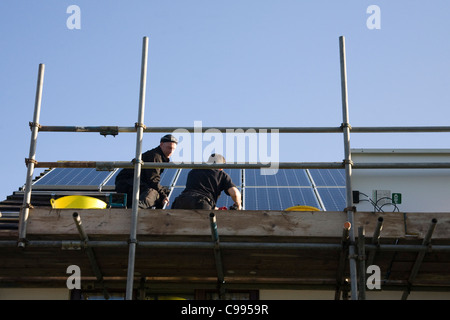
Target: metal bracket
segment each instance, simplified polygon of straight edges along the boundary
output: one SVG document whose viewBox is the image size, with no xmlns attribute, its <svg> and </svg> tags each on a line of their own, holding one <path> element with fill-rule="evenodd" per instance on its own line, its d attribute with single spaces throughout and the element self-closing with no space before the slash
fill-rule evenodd
<svg viewBox="0 0 450 320">
<path fill-rule="evenodd" d="M 103 126 L 105 127 L 101 127 L 100 134 L 106 137 L 107 135 L 111 135 L 115 137 L 115 136 L 119 134 L 119 128 L 116 126 Z"/>
<path fill-rule="evenodd" d="M 30 130 L 34 129 L 33 128 L 33 127 L 37 127 L 39 129 L 43 128 L 42 127 L 39 123 L 33 122 L 29 122 Z"/>
<path fill-rule="evenodd" d="M 348 129 L 352 130 L 352 128 L 350 124 L 348 123 L 341 123 L 340 129 L 341 127 L 341 129 L 346 128 L 350 128 Z"/>
<path fill-rule="evenodd" d="M 31 163 L 35 164 L 33 165 L 39 164 L 37 163 L 39 162 L 34 159 L 29 158 L 25 158 L 25 163 L 27 166 Z"/>
<path fill-rule="evenodd" d="M 96 170 L 99 171 L 114 171 L 115 169 L 115 167 L 113 163 L 109 162 L 96 162 Z"/>
<path fill-rule="evenodd" d="M 137 122 L 135 123 L 135 127 L 136 131 L 139 127 L 142 127 L 145 131 L 146 127 L 143 123 L 139 123 Z"/>
<path fill-rule="evenodd" d="M 137 245 L 138 244 L 138 240 L 136 239 L 131 239 L 131 238 L 127 240 L 128 245 L 129 244 L 134 243 Z"/>
<path fill-rule="evenodd" d="M 134 165 L 138 163 L 142 165 L 144 164 L 144 161 L 139 159 L 134 158 L 134 159 L 131 160 L 131 161 L 133 164 Z"/>
<path fill-rule="evenodd" d="M 80 241 L 72 241 L 68 240 L 70 241 L 62 241 L 62 244 L 61 249 L 64 250 L 81 250 L 82 246 Z"/>
<path fill-rule="evenodd" d="M 348 164 L 352 166 L 354 165 L 354 162 L 352 160 L 344 159 L 343 162 L 344 165 Z"/>
</svg>

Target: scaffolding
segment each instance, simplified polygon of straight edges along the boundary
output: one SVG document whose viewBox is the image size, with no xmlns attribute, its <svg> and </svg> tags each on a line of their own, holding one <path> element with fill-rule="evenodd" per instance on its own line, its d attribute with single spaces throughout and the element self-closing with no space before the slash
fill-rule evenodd
<svg viewBox="0 0 450 320">
<path fill-rule="evenodd" d="M 18 241 L 0 241 L 0 247 L 15 246 L 22 247 L 60 247 L 69 244 L 65 240 L 27 240 L 27 224 L 30 212 L 33 173 L 35 168 L 52 168 L 59 167 L 82 168 L 95 168 L 99 170 L 112 170 L 118 168 L 134 168 L 134 184 L 129 241 L 91 241 L 81 226 L 81 217 L 75 212 L 73 218 L 81 237 L 80 241 L 70 241 L 70 245 L 89 249 L 87 252 L 99 283 L 104 282 L 92 249 L 98 247 L 129 247 L 126 292 L 126 300 L 132 299 L 137 241 L 139 184 L 142 169 L 153 168 L 267 168 L 273 164 L 255 163 L 229 163 L 225 164 L 185 163 L 180 164 L 168 163 L 144 163 L 141 158 L 143 134 L 153 132 L 174 132 L 179 127 L 145 127 L 144 116 L 146 91 L 148 44 L 148 37 L 143 37 L 138 118 L 134 127 L 101 126 L 91 127 L 63 126 L 44 126 L 39 123 L 45 65 L 40 63 L 38 75 L 33 121 L 30 122 L 31 136 L 29 155 L 26 160 L 27 172 L 23 202 L 19 218 L 19 234 Z M 347 258 L 349 262 L 351 294 L 352 300 L 365 299 L 365 252 L 369 251 L 368 264 L 373 260 L 375 252 L 382 250 L 393 251 L 418 252 L 416 262 L 408 280 L 409 286 L 401 298 L 406 299 L 424 256 L 428 252 L 450 252 L 450 245 L 435 245 L 430 249 L 430 242 L 437 220 L 433 219 L 421 245 L 392 245 L 379 243 L 380 233 L 384 220 L 379 217 L 372 239 L 372 244 L 365 244 L 365 232 L 363 226 L 355 231 L 354 224 L 355 207 L 353 206 L 352 169 L 417 168 L 450 168 L 450 163 L 445 162 L 387 163 L 353 163 L 350 146 L 350 133 L 450 132 L 450 127 L 351 127 L 349 120 L 348 103 L 345 40 L 342 35 L 339 39 L 342 107 L 342 124 L 336 127 L 303 127 L 251 128 L 277 130 L 281 133 L 342 133 L 345 157 L 342 162 L 280 162 L 276 165 L 281 169 L 310 169 L 314 168 L 345 169 L 346 193 L 346 207 L 347 221 L 343 227 L 341 244 L 313 243 L 263 243 L 219 242 L 219 233 L 214 213 L 210 213 L 210 222 L 212 242 L 189 242 L 139 241 L 139 247 L 158 248 L 203 248 L 214 249 L 218 280 L 219 293 L 223 294 L 224 273 L 221 258 L 221 249 L 271 249 L 278 248 L 298 250 L 322 249 L 340 251 L 340 258 L 335 298 L 339 299 L 345 285 L 343 276 Z M 132 162 L 118 161 L 85 161 L 39 162 L 35 160 L 38 131 L 47 132 L 97 132 L 103 135 L 116 135 L 120 133 L 136 133 L 136 148 L 135 157 Z M 251 129 L 240 127 L 202 127 L 202 132 L 212 129 L 224 132 L 228 129 Z M 197 132 L 198 128 L 184 127 L 189 132 Z M 356 232 L 358 232 L 358 242 L 356 242 Z M 104 289 L 105 297 L 109 293 Z"/>
</svg>

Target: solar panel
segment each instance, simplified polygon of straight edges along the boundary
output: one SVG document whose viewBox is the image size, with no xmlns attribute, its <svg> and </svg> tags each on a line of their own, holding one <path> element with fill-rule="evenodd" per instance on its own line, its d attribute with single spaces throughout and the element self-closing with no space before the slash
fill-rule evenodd
<svg viewBox="0 0 450 320">
<path fill-rule="evenodd" d="M 345 171 L 342 169 L 309 169 L 312 178 L 316 186 L 345 186 Z"/>
<path fill-rule="evenodd" d="M 178 176 L 177 181 L 176 180 L 175 186 L 184 187 L 186 184 L 187 178 L 188 172 L 189 174 L 190 169 L 181 169 Z"/>
<path fill-rule="evenodd" d="M 163 173 L 161 175 L 160 184 L 163 186 L 169 187 L 172 186 L 173 181 L 178 169 L 164 169 Z"/>
<path fill-rule="evenodd" d="M 270 171 L 266 171 L 258 169 L 245 169 L 245 186 L 307 186 L 311 187 L 311 183 L 304 169 L 279 169 L 276 174 L 261 174 L 264 173 L 270 173 Z"/>
<path fill-rule="evenodd" d="M 281 188 L 270 187 L 256 188 L 246 187 L 244 190 L 244 196 L 245 210 L 284 210 L 290 207 L 300 205 L 312 206 L 318 208 L 319 206 L 317 199 L 313 192 L 312 188 L 287 187 Z"/>
<path fill-rule="evenodd" d="M 224 169 L 230 176 L 243 195 L 243 205 L 246 210 L 283 210 L 290 207 L 300 205 L 306 205 L 329 211 L 341 211 L 346 207 L 345 186 L 345 171 L 341 169 L 280 169 L 274 174 L 263 174 L 265 169 Z M 76 190 L 102 191 L 109 190 L 114 191 L 115 176 L 120 172 L 120 168 L 112 172 L 106 171 L 98 171 L 94 168 L 56 168 L 51 170 L 34 182 L 33 190 Z M 183 191 L 186 183 L 187 176 L 191 169 L 165 169 L 161 176 L 161 185 L 171 188 L 172 192 L 170 199 L 171 202 Z M 217 202 L 218 207 L 230 207 L 233 203 L 230 197 L 223 193 Z M 174 180 L 178 173 L 178 179 Z"/>
<path fill-rule="evenodd" d="M 343 211 L 346 206 L 346 188 L 326 188 L 318 187 L 317 190 L 322 201 L 324 205 L 326 211 Z"/>
<path fill-rule="evenodd" d="M 242 170 L 240 169 L 223 169 L 223 171 L 227 173 L 231 178 L 233 183 L 238 187 L 242 185 Z"/>
<path fill-rule="evenodd" d="M 54 168 L 39 179 L 33 184 L 33 189 L 38 190 L 61 189 L 71 189 L 94 190 L 99 189 L 102 184 L 112 173 L 108 171 L 98 171 L 94 168 Z"/>
</svg>

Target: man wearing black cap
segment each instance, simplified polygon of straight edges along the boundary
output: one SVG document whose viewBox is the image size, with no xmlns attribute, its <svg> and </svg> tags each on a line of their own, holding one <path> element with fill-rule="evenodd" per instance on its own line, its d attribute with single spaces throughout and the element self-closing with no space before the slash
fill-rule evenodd
<svg viewBox="0 0 450 320">
<path fill-rule="evenodd" d="M 160 168 L 156 168 L 152 169 L 141 169 L 139 203 L 139 207 L 144 209 L 153 207 L 160 209 L 169 202 L 168 199 L 169 190 L 160 184 L 160 177 L 164 169 Z M 142 154 L 142 162 L 169 162 L 170 157 L 176 148 L 178 140 L 172 135 L 169 134 L 162 137 L 159 146 Z M 118 193 L 123 193 L 127 194 L 127 207 L 132 207 L 134 173 L 134 169 L 122 169 L 117 176 L 115 181 L 116 191 Z"/>
<path fill-rule="evenodd" d="M 232 181 L 230 176 L 221 169 L 194 169 L 189 172 L 187 179 L 186 187 L 183 191 L 174 201 L 171 208 L 174 209 L 203 209 L 212 210 L 216 209 L 216 203 L 222 191 L 231 197 L 237 210 L 241 210 L 241 194 Z M 219 154 L 212 154 L 209 158 L 208 163 L 225 163 L 225 158 Z"/>
</svg>

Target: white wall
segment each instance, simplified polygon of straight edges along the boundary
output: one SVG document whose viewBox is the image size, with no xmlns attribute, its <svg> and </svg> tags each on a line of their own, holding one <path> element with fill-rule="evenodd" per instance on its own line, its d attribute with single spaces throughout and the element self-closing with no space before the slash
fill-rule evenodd
<svg viewBox="0 0 450 320">
<path fill-rule="evenodd" d="M 393 193 L 402 193 L 402 203 L 398 205 L 400 212 L 450 212 L 450 169 L 354 169 L 352 172 L 352 189 L 357 190 L 365 194 L 374 201 L 372 194 L 373 190 L 389 190 Z M 352 149 L 352 159 L 354 163 L 381 162 L 450 162 L 450 149 Z M 374 206 L 365 200 L 369 199 L 361 194 L 361 202 L 355 205 L 358 211 L 373 211 Z M 382 208 L 386 212 L 394 212 L 395 206 L 387 205 Z"/>
</svg>

